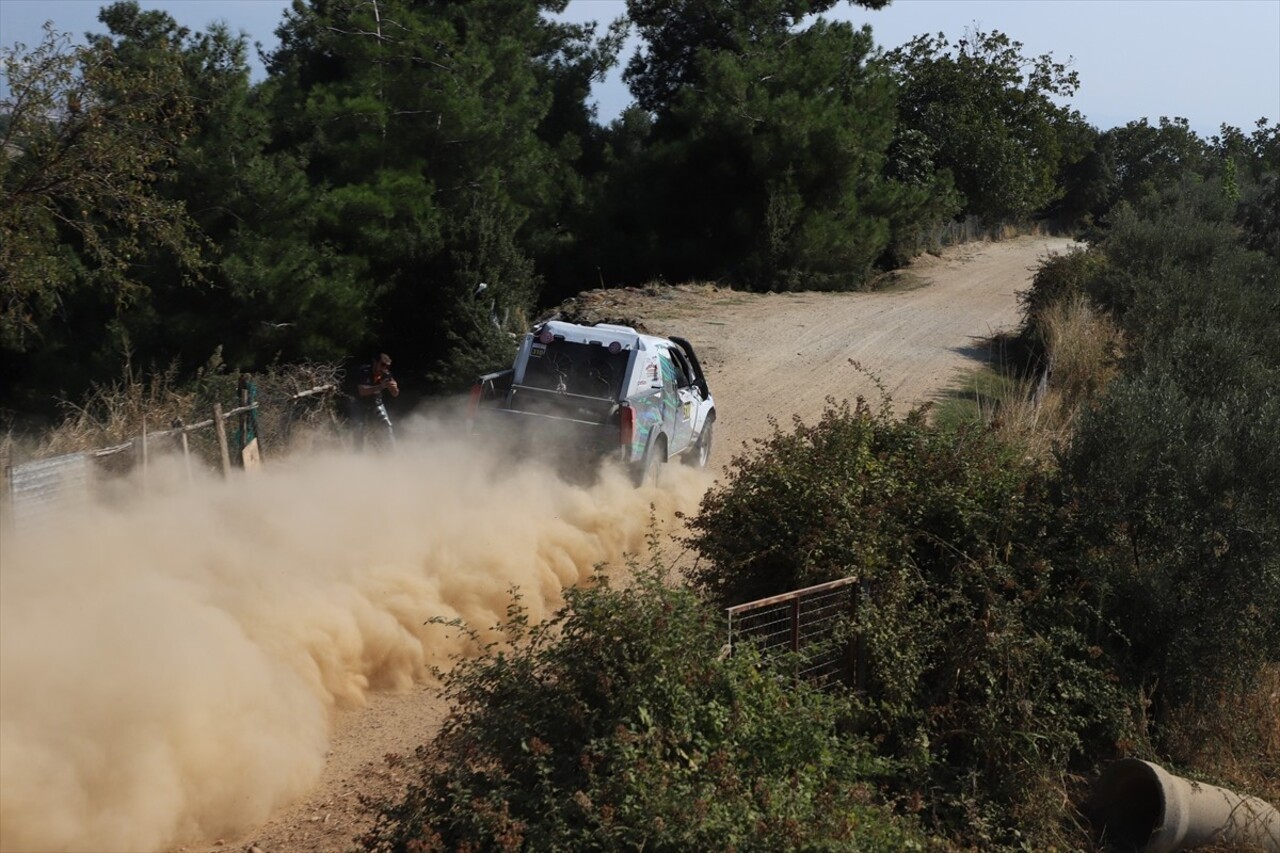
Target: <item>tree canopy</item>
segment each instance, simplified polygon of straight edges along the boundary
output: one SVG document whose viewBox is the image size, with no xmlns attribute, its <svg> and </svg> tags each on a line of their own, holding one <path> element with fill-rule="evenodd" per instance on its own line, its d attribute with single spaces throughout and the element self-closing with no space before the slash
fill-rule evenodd
<svg viewBox="0 0 1280 853">
<path fill-rule="evenodd" d="M 998 31 L 920 37 L 888 54 L 876 50 L 870 29 L 826 19 L 836 0 L 629 0 L 626 16 L 599 28 L 560 20 L 567 0 L 496 0 L 424 4 L 401 0 L 297 0 L 282 17 L 264 81 L 250 82 L 244 39 L 216 26 L 193 33 L 165 14 L 122 0 L 101 10 L 103 31 L 78 48 L 51 30 L 39 47 L 3 51 L 11 94 L 0 109 L 5 156 L 0 161 L 0 346 L 12 367 L 0 382 L 14 411 L 36 413 L 116 374 L 123 363 L 199 366 L 216 350 L 237 369 L 279 360 L 364 358 L 373 347 L 395 351 L 411 390 L 445 391 L 506 360 L 512 337 L 533 315 L 589 287 L 700 279 L 759 290 L 850 289 L 907 260 L 952 218 L 979 217 L 990 226 L 1048 215 L 1060 225 L 1104 223 L 1113 209 L 1192 175 L 1232 173 L 1243 222 L 1261 247 L 1275 242 L 1273 167 L 1257 168 L 1276 147 L 1274 128 L 1201 140 L 1178 119 L 1098 131 L 1066 104 L 1080 82 L 1066 62 L 1025 54 L 1020 43 Z M 598 121 L 590 87 L 618 66 L 628 31 L 641 39 L 623 74 L 636 101 L 608 125 Z"/>
<path fill-rule="evenodd" d="M 921 35 L 887 55 L 900 83 L 900 129 L 921 134 L 935 168 L 948 171 L 964 199 L 965 211 L 989 220 L 1026 219 L 1052 201 L 1060 192 L 1055 179 L 1061 164 L 1079 159 L 1085 152 L 1064 146 L 1063 128 L 1079 116 L 1054 102 L 1074 95 L 1079 83 L 1077 73 L 1049 55 L 1024 56 L 1021 43 L 1000 32 L 973 30 L 953 43 L 944 36 Z"/>
<path fill-rule="evenodd" d="M 142 61 L 107 37 L 79 47 L 47 25 L 43 41 L 29 52 L 5 52 L 4 67 L 9 93 L 0 106 L 7 118 L 0 149 L 0 347 L 22 353 L 34 348 L 63 303 L 78 289 L 87 288 L 120 306 L 139 298 L 142 288 L 136 260 L 152 244 L 170 252 L 185 273 L 198 268 L 198 239 L 184 206 L 158 192 L 158 186 L 172 177 L 178 149 L 192 128 L 196 104 L 182 86 L 181 43 L 186 31 L 168 31 Z"/>
</svg>

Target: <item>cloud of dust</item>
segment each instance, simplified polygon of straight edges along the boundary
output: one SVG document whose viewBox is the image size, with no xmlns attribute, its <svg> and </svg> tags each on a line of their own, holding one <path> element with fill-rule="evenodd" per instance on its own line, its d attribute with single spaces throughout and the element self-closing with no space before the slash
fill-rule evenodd
<svg viewBox="0 0 1280 853">
<path fill-rule="evenodd" d="M 313 786 L 323 767 L 333 708 L 361 704 L 368 691 L 406 688 L 463 649 L 457 633 L 424 623 L 433 616 L 459 617 L 481 630 L 499 622 L 517 585 L 535 619 L 559 605 L 561 588 L 588 578 L 598 563 L 622 566 L 624 553 L 644 555 L 651 508 L 668 527 L 676 511 L 692 512 L 708 477 L 671 464 L 662 491 L 637 491 L 616 471 L 589 487 L 568 485 L 538 467 L 503 465 L 462 444 L 436 441 L 385 455 L 326 454 L 276 463 L 260 475 L 186 485 L 186 472 L 150 477 L 149 497 L 92 508 L 35 534 L 6 533 L 0 546 L 0 850 L 150 850 L 247 831 Z"/>
</svg>

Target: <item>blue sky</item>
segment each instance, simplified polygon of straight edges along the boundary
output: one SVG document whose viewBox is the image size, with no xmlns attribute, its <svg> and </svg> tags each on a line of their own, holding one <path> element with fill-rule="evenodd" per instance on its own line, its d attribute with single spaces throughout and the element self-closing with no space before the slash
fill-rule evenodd
<svg viewBox="0 0 1280 853">
<path fill-rule="evenodd" d="M 876 12 L 840 4 L 827 16 L 871 25 L 878 46 L 896 47 L 918 34 L 942 32 L 954 40 L 968 28 L 1002 31 L 1022 43 L 1030 54 L 1052 53 L 1059 62 L 1071 59 L 1082 86 L 1070 103 L 1102 130 L 1141 117 L 1182 116 L 1203 136 L 1215 134 L 1222 122 L 1248 130 L 1259 117 L 1280 121 L 1280 0 L 894 0 L 888 8 Z M 144 8 L 164 8 L 181 23 L 196 30 L 220 19 L 270 50 L 276 44 L 273 32 L 289 0 L 140 0 Z M 51 19 L 58 29 L 77 35 L 101 29 L 95 17 L 104 0 L 0 0 L 0 44 L 37 43 L 43 21 Z M 624 0 L 572 0 L 565 18 L 606 22 L 624 10 Z M 630 101 L 617 73 L 595 90 L 602 120 L 612 118 Z M 254 56 L 255 75 L 263 72 Z"/>
</svg>

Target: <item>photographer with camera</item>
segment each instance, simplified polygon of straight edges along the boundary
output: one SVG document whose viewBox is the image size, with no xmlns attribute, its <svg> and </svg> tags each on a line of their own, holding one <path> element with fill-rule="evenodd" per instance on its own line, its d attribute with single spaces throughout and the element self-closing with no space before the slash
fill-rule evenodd
<svg viewBox="0 0 1280 853">
<path fill-rule="evenodd" d="M 353 402 L 353 419 L 357 432 L 356 443 L 357 449 L 363 448 L 368 437 L 374 444 L 384 444 L 388 447 L 394 447 L 394 432 L 383 397 L 384 392 L 395 398 L 399 393 L 398 385 L 390 370 L 391 358 L 382 352 L 368 364 L 361 367 L 356 388 L 356 396 Z M 376 432 L 369 437 L 370 422 Z"/>
</svg>

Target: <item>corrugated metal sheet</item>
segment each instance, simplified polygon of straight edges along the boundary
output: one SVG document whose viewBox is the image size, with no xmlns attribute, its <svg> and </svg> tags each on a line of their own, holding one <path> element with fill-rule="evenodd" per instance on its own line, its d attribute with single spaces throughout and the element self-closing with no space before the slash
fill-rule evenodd
<svg viewBox="0 0 1280 853">
<path fill-rule="evenodd" d="M 33 527 L 53 517 L 60 511 L 86 503 L 90 495 L 92 464 L 88 454 L 75 453 L 9 467 L 7 474 L 11 503 L 11 517 L 15 530 Z"/>
</svg>

